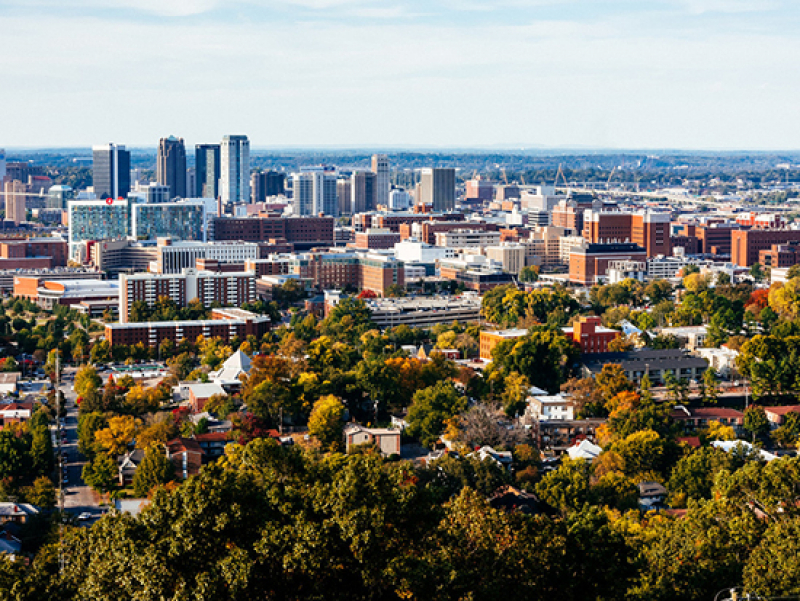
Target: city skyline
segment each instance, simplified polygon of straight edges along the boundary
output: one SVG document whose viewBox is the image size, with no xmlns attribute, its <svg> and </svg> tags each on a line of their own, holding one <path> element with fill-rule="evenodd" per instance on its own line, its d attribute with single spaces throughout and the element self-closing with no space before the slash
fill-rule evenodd
<svg viewBox="0 0 800 601">
<path fill-rule="evenodd" d="M 5 148 L 86 146 L 112 139 L 131 147 L 152 146 L 170 131 L 187 137 L 190 143 L 219 141 L 226 132 L 245 132 L 257 147 L 439 147 L 646 148 L 760 150 L 798 148 L 800 125 L 785 119 L 800 88 L 792 66 L 800 45 L 797 31 L 798 9 L 784 1 L 665 0 L 651 3 L 534 1 L 399 3 L 388 8 L 371 1 L 323 0 L 256 2 L 118 0 L 112 3 L 0 0 L 7 41 L 17 59 L 4 66 L 5 79 L 15 82 L 4 98 L 6 111 L 18 116 L 6 125 L 1 143 Z"/>
</svg>

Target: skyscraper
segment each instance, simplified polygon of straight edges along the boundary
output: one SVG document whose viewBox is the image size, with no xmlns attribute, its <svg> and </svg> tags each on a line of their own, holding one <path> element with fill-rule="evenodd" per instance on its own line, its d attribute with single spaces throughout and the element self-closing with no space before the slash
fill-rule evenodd
<svg viewBox="0 0 800 601">
<path fill-rule="evenodd" d="M 376 174 L 370 171 L 355 171 L 351 177 L 351 210 L 352 214 L 361 213 L 374 210 L 376 206 L 376 182 L 377 178 Z"/>
<path fill-rule="evenodd" d="M 216 144 L 200 144 L 196 146 L 195 154 L 196 188 L 195 195 L 200 198 L 218 198 L 219 194 L 219 183 L 221 172 L 220 161 L 220 145 Z"/>
<path fill-rule="evenodd" d="M 0 183 L 2 183 L 4 178 L 6 174 L 6 157 L 4 149 L 0 148 Z"/>
<path fill-rule="evenodd" d="M 6 219 L 13 221 L 16 226 L 26 219 L 26 195 L 27 189 L 26 185 L 17 180 L 5 182 L 4 188 L 5 194 L 5 205 Z"/>
<path fill-rule="evenodd" d="M 319 215 L 320 213 L 331 216 L 338 216 L 338 211 L 336 175 L 332 172 L 327 172 L 321 167 L 303 168 L 302 172 L 293 174 L 293 210 L 295 215 Z"/>
<path fill-rule="evenodd" d="M 157 183 L 170 187 L 169 198 L 187 198 L 186 181 L 186 153 L 183 139 L 171 136 L 160 140 L 157 161 Z"/>
<path fill-rule="evenodd" d="M 267 197 L 283 195 L 285 192 L 285 186 L 286 174 L 274 171 L 263 171 L 265 172 L 253 173 L 251 177 L 251 193 L 253 202 L 263 202 Z"/>
<path fill-rule="evenodd" d="M 130 152 L 126 150 L 124 145 L 110 144 L 93 146 L 93 182 L 94 192 L 98 199 L 113 198 L 126 198 L 130 190 Z"/>
<path fill-rule="evenodd" d="M 250 201 L 250 168 L 249 141 L 246 135 L 231 135 L 224 136 L 221 146 L 221 163 L 220 194 L 223 203 L 246 203 Z"/>
<path fill-rule="evenodd" d="M 420 193 L 418 200 L 418 204 L 428 204 L 432 205 L 433 210 L 437 212 L 452 211 L 455 207 L 455 169 L 451 168 L 426 168 L 421 170 Z"/>
<path fill-rule="evenodd" d="M 352 198 L 351 189 L 352 191 L 351 179 L 337 179 L 337 195 L 339 210 L 339 215 L 350 215 L 352 210 Z"/>
<path fill-rule="evenodd" d="M 387 207 L 389 203 L 390 181 L 389 163 L 388 156 L 384 154 L 376 154 L 372 156 L 372 172 L 376 175 L 375 190 L 375 204 Z"/>
</svg>

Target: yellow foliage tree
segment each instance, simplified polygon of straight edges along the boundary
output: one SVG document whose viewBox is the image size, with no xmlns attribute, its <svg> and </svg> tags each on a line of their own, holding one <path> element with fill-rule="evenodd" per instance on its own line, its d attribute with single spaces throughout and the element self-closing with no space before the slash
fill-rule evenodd
<svg viewBox="0 0 800 601">
<path fill-rule="evenodd" d="M 141 420 L 136 419 L 131 416 L 118 416 L 109 418 L 107 428 L 99 430 L 95 433 L 95 439 L 99 447 L 110 456 L 115 456 L 124 454 L 128 446 L 134 439 L 136 435 L 141 428 L 142 424 Z"/>
<path fill-rule="evenodd" d="M 333 395 L 328 395 L 319 398 L 315 403 L 308 422 L 309 433 L 319 441 L 323 448 L 334 452 L 341 449 L 343 436 L 344 414 L 345 407 L 339 398 Z"/>
</svg>

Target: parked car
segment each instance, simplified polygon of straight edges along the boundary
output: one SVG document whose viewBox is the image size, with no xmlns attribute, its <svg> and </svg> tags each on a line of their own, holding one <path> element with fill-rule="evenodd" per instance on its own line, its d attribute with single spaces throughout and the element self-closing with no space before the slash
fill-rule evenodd
<svg viewBox="0 0 800 601">
<path fill-rule="evenodd" d="M 83 512 L 77 517 L 78 521 L 86 521 L 92 519 L 92 514 L 88 512 Z"/>
</svg>

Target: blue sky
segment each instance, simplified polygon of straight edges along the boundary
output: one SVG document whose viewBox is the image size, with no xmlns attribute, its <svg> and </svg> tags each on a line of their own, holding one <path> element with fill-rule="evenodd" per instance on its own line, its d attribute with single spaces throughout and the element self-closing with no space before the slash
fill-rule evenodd
<svg viewBox="0 0 800 601">
<path fill-rule="evenodd" d="M 5 57 L 1 63 L 3 121 L 0 146 L 73 146 L 114 141 L 132 146 L 155 145 L 160 137 L 175 133 L 191 143 L 218 141 L 225 133 L 247 133 L 253 146 L 422 146 L 463 147 L 508 146 L 725 149 L 800 149 L 800 121 L 795 116 L 800 95 L 800 6 L 785 0 L 572 0 L 447 0 L 382 2 L 359 0 L 0 0 L 0 25 L 4 34 Z"/>
</svg>

